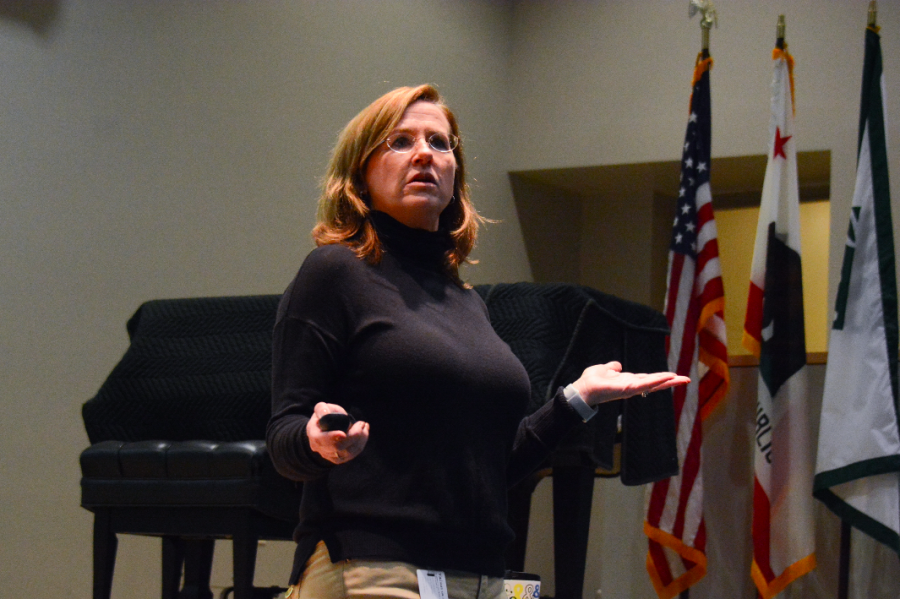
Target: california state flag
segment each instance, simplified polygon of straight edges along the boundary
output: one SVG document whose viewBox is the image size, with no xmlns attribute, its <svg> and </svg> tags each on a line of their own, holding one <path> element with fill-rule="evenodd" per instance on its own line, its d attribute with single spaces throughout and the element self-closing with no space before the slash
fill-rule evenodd
<svg viewBox="0 0 900 599">
<path fill-rule="evenodd" d="M 743 344 L 759 358 L 758 396 L 754 453 L 753 548 L 752 576 L 761 597 L 767 599 L 774 597 L 793 581 L 815 567 L 812 484 L 813 462 L 807 413 L 806 354 L 802 286 L 798 188 L 793 120 L 793 60 L 786 50 L 776 48 L 773 52 L 774 64 L 768 162 L 763 188 L 753 260 Z"/>
</svg>

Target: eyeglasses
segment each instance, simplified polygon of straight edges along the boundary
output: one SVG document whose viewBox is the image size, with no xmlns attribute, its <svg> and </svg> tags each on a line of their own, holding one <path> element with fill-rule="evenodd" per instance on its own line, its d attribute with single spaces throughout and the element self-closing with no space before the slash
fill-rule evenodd
<svg viewBox="0 0 900 599">
<path fill-rule="evenodd" d="M 385 143 L 390 150 L 399 153 L 408 153 L 412 151 L 416 145 L 417 141 L 417 137 L 411 133 L 403 132 L 394 132 L 386 138 Z M 452 152 L 459 145 L 459 138 L 453 134 L 449 135 L 441 133 L 434 133 L 426 137 L 426 141 L 429 147 L 437 152 L 446 153 Z"/>
</svg>

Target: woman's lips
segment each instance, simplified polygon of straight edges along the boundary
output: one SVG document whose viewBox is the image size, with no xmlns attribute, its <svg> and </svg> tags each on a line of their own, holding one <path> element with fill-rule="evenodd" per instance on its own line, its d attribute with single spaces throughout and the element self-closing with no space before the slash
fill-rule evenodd
<svg viewBox="0 0 900 599">
<path fill-rule="evenodd" d="M 435 185 L 437 184 L 437 180 L 433 175 L 426 173 L 420 173 L 412 176 L 408 183 L 419 183 Z"/>
</svg>

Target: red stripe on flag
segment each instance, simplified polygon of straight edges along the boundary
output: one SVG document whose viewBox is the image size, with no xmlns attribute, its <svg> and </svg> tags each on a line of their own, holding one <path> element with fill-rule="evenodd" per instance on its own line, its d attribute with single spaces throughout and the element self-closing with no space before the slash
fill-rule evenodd
<svg viewBox="0 0 900 599">
<path fill-rule="evenodd" d="M 711 203 L 705 203 L 698 208 L 697 217 L 698 215 L 698 221 L 701 228 L 705 224 L 710 221 L 714 220 L 714 215 Z"/>
<path fill-rule="evenodd" d="M 754 551 L 754 560 L 759 570 L 767 582 L 771 582 L 775 577 L 770 560 L 770 500 L 758 480 L 754 476 L 754 486 L 752 528 L 752 532 Z"/>
<path fill-rule="evenodd" d="M 659 526 L 661 517 L 664 510 L 666 498 L 670 484 L 671 479 L 665 479 L 654 484 L 651 490 L 651 497 L 648 507 L 648 511 L 646 519 L 648 523 L 655 527 Z"/>
<path fill-rule="evenodd" d="M 705 552 L 706 538 L 705 520 L 701 520 L 696 538 L 695 537 L 694 547 L 703 552 Z"/>
<path fill-rule="evenodd" d="M 670 585 L 674 579 L 662 545 L 650 539 L 649 544 L 649 556 L 652 561 L 660 582 L 664 586 Z"/>
<path fill-rule="evenodd" d="M 729 382 L 719 376 L 715 373 L 711 372 L 702 378 L 699 384 L 699 390 L 698 395 L 706 399 L 699 406 L 701 414 L 702 413 L 706 412 L 705 407 L 712 397 L 716 395 L 723 386 Z"/>
<path fill-rule="evenodd" d="M 693 546 L 701 552 L 705 552 L 706 531 L 705 528 L 705 520 L 701 520 L 699 524 L 698 531 Z M 689 569 L 694 566 L 694 562 L 686 558 L 682 558 L 682 562 L 685 568 Z"/>
<path fill-rule="evenodd" d="M 700 344 L 702 348 L 711 354 L 717 356 L 727 356 L 727 347 L 715 336 L 707 329 L 701 329 L 698 333 L 700 340 Z"/>
<path fill-rule="evenodd" d="M 678 513 L 673 526 L 672 535 L 683 539 L 685 521 L 689 498 L 700 470 L 701 459 L 702 425 L 700 418 L 695 418 L 689 445 L 681 468 L 681 484 Z"/>
<path fill-rule="evenodd" d="M 728 377 L 724 377 L 715 369 L 711 369 L 699 380 L 698 398 L 699 410 L 701 415 L 701 419 L 705 419 L 708 411 L 715 406 L 709 404 L 723 397 L 729 382 Z M 724 343 L 706 329 L 701 329 L 698 334 L 701 352 L 705 352 L 721 362 L 722 367 L 727 369 L 727 348 Z M 703 362 L 710 363 L 706 356 L 700 355 Z"/>
<path fill-rule="evenodd" d="M 652 487 L 650 493 L 650 499 L 647 511 L 646 521 L 654 527 L 659 527 L 662 516 L 666 506 L 666 500 L 673 478 L 668 478 L 656 482 Z M 685 401 L 686 388 L 684 386 L 673 389 L 673 406 L 675 414 L 674 421 L 678 423 Z"/>
<path fill-rule="evenodd" d="M 676 372 L 680 375 L 689 376 L 691 371 L 694 360 L 694 351 L 697 341 L 697 327 L 699 312 L 699 304 L 695 301 L 691 301 L 686 311 L 685 318 L 684 329 L 682 336 L 682 340 L 681 353 L 678 360 Z"/>
<path fill-rule="evenodd" d="M 682 411 L 685 404 L 687 393 L 687 388 L 683 386 L 673 389 L 673 397 L 674 419 L 677 425 L 680 420 Z"/>
<path fill-rule="evenodd" d="M 667 321 L 670 325 L 674 320 L 675 313 L 677 306 L 677 301 L 682 272 L 685 260 L 685 255 L 678 253 L 670 252 L 669 257 L 670 265 L 668 283 L 668 290 L 666 300 L 666 311 L 665 316 Z M 669 349 L 667 345 L 666 351 L 668 355 Z"/>
<path fill-rule="evenodd" d="M 748 297 L 748 301 L 744 329 L 745 334 L 749 336 L 756 341 L 758 347 L 761 343 L 761 327 L 763 315 L 763 310 L 764 290 L 751 281 Z"/>
<path fill-rule="evenodd" d="M 701 291 L 699 301 L 700 305 L 705 305 L 716 299 L 724 296 L 724 288 L 721 277 L 717 277 L 707 282 Z"/>
</svg>

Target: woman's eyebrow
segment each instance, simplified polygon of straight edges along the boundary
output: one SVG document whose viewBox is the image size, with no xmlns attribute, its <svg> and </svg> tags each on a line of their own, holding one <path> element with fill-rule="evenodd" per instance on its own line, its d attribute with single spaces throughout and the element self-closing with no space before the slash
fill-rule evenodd
<svg viewBox="0 0 900 599">
<path fill-rule="evenodd" d="M 420 130 L 407 127 L 397 127 L 392 130 L 390 134 L 399 133 L 416 133 Z M 446 135 L 450 135 L 450 132 L 445 132 L 438 129 L 428 128 L 424 128 L 423 131 L 427 134 L 431 134 L 438 133 Z"/>
</svg>

